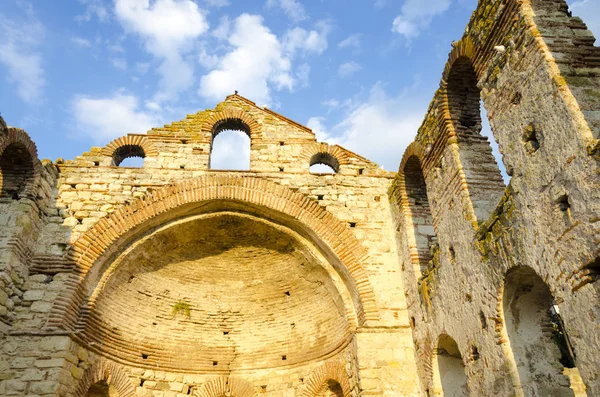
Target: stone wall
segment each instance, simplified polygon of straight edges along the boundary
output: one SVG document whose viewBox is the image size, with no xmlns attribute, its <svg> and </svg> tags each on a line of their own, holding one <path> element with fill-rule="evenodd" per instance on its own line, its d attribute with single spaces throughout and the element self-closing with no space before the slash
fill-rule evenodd
<svg viewBox="0 0 600 397">
<path fill-rule="evenodd" d="M 406 152 L 390 194 L 410 314 L 422 388 L 435 396 L 453 391 L 455 381 L 437 357 L 458 356 L 455 365 L 464 367 L 466 387 L 471 395 L 587 395 L 600 394 L 598 351 L 598 267 L 599 163 L 596 155 L 599 103 L 592 98 L 597 95 L 600 72 L 593 37 L 579 18 L 572 17 L 564 1 L 480 1 L 462 39 L 454 43 L 441 83 L 414 143 Z M 507 171 L 511 178 L 505 190 L 486 138 L 480 135 L 479 97 L 483 100 Z M 431 210 L 437 243 L 430 252 L 421 247 L 423 214 L 427 206 Z M 417 179 L 424 174 L 428 204 L 411 199 L 411 180 Z M 536 308 L 539 317 L 532 317 L 520 304 L 521 300 Z M 459 350 L 449 354 L 444 341 L 454 339 Z M 422 262 L 429 262 L 421 274 Z"/>
</svg>

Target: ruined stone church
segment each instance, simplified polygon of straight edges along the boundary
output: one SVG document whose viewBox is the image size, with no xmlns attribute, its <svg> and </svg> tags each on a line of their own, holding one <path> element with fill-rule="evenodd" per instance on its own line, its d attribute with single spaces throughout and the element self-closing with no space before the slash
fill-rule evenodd
<svg viewBox="0 0 600 397">
<path fill-rule="evenodd" d="M 0 125 L 0 396 L 157 397 L 559 396 L 600 396 L 600 49 L 580 18 L 572 17 L 564 0 L 480 0 L 462 38 L 453 43 L 440 83 L 419 130 L 396 133 L 417 135 L 394 173 L 344 148 L 317 141 L 310 129 L 235 93 L 213 108 L 145 133 L 124 136 L 71 160 L 39 160 L 35 145 L 23 129 Z M 249 171 L 226 171 L 210 169 L 213 139 L 225 130 L 243 131 L 251 140 Z M 484 103 L 511 182 L 505 185 L 487 138 L 482 136 L 480 100 Z M 123 167 L 122 160 L 142 156 L 142 167 Z M 313 164 L 326 164 L 333 173 L 310 172 Z"/>
</svg>

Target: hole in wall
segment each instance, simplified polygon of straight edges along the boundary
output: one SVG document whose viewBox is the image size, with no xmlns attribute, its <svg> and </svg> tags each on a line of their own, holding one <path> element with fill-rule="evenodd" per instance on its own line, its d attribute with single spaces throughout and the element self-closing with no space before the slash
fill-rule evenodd
<svg viewBox="0 0 600 397">
<path fill-rule="evenodd" d="M 571 207 L 568 196 L 567 194 L 560 196 L 557 200 L 557 204 L 559 209 L 563 212 L 568 212 Z"/>
<path fill-rule="evenodd" d="M 143 387 L 145 381 L 146 380 L 142 379 L 141 378 L 139 386 L 142 387 Z"/>
<path fill-rule="evenodd" d="M 291 296 L 290 291 L 286 291 L 285 294 L 286 296 L 290 296 L 290 294 Z"/>
<path fill-rule="evenodd" d="M 317 200 L 321 201 L 322 200 L 324 199 L 324 195 L 317 195 Z"/>
<path fill-rule="evenodd" d="M 479 314 L 479 318 L 481 327 L 483 330 L 487 329 L 487 320 L 485 315 L 482 310 L 481 312 L 480 310 Z"/>
<path fill-rule="evenodd" d="M 138 145 L 125 145 L 118 148 L 113 152 L 112 159 L 112 165 L 116 166 L 125 167 L 129 167 L 138 168 L 142 167 L 144 163 L 145 153 L 142 147 Z"/>
<path fill-rule="evenodd" d="M 465 298 L 467 302 L 471 303 L 472 301 L 472 297 L 468 292 L 466 295 L 465 293 Z"/>
<path fill-rule="evenodd" d="M 284 168 L 283 167 L 279 167 L 279 171 L 282 172 L 284 172 Z"/>
<path fill-rule="evenodd" d="M 95 161 L 93 162 L 94 166 L 99 166 L 100 164 L 100 162 L 99 161 Z"/>
<path fill-rule="evenodd" d="M 471 350 L 471 354 L 474 361 L 476 361 L 480 359 L 480 354 L 477 347 L 476 346 L 472 346 Z"/>
<path fill-rule="evenodd" d="M 455 263 L 456 259 L 456 254 L 454 249 L 453 246 L 450 246 L 448 252 L 449 250 L 449 258 L 451 263 Z"/>
<path fill-rule="evenodd" d="M 350 222 L 349 225 L 351 228 L 355 228 L 357 224 L 356 222 Z"/>
<path fill-rule="evenodd" d="M 526 152 L 532 154 L 536 152 L 540 147 L 540 144 L 538 138 L 538 129 L 535 124 L 532 123 L 527 126 L 524 131 L 523 136 L 523 140 Z"/>
<path fill-rule="evenodd" d="M 280 146 L 284 146 L 284 142 L 282 141 L 279 142 Z"/>
<path fill-rule="evenodd" d="M 144 360 L 148 359 L 149 355 L 148 357 L 148 354 L 142 353 L 141 355 Z"/>
<path fill-rule="evenodd" d="M 359 169 L 358 170 L 358 175 L 362 175 L 364 174 L 364 170 L 365 169 L 361 168 Z"/>
<path fill-rule="evenodd" d="M 415 328 L 416 324 L 416 321 L 414 316 L 410 318 L 410 324 L 412 328 Z"/>
<path fill-rule="evenodd" d="M 519 105 L 521 103 L 522 97 L 521 93 L 520 92 L 516 92 L 512 97 L 511 100 L 511 104 L 515 105 Z"/>
<path fill-rule="evenodd" d="M 282 361 L 286 361 L 287 360 L 287 356 L 286 355 L 282 355 L 281 357 Z"/>
<path fill-rule="evenodd" d="M 218 361 L 213 361 L 212 365 L 215 366 L 219 365 L 218 364 Z"/>
</svg>

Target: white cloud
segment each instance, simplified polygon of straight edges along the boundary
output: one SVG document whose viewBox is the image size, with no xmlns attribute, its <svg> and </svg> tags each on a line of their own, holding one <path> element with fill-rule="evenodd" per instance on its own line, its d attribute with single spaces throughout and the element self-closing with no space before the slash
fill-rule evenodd
<svg viewBox="0 0 600 397">
<path fill-rule="evenodd" d="M 591 30 L 596 38 L 596 45 L 600 44 L 600 2 L 596 0 L 580 0 L 578 1 L 572 2 L 570 8 L 574 15 L 580 16 L 587 25 L 589 30 Z"/>
<path fill-rule="evenodd" d="M 330 136 L 324 124 L 325 118 L 323 117 L 311 117 L 305 125 L 312 130 L 316 137 L 317 141 L 324 141 L 329 140 Z"/>
<path fill-rule="evenodd" d="M 451 0 L 431 0 L 424 4 L 422 0 L 406 0 L 401 8 L 401 12 L 393 21 L 392 31 L 401 34 L 409 41 L 419 36 L 421 32 L 429 26 L 433 18 L 447 11 L 451 4 Z"/>
<path fill-rule="evenodd" d="M 297 23 L 309 18 L 304 7 L 302 4 L 295 0 L 267 0 L 266 6 L 269 8 L 278 8 L 282 10 L 293 22 Z"/>
<path fill-rule="evenodd" d="M 157 0 L 151 3 L 147 0 L 115 0 L 115 14 L 125 29 L 140 36 L 144 42 L 146 50 L 155 57 L 162 60 L 162 65 L 157 69 L 161 77 L 160 90 L 155 96 L 155 100 L 160 101 L 169 99 L 179 92 L 188 88 L 193 84 L 193 66 L 184 57 L 193 47 L 194 40 L 204 34 L 208 29 L 208 24 L 203 13 L 195 2 L 188 0 Z"/>
<path fill-rule="evenodd" d="M 427 108 L 427 100 L 416 101 L 414 94 L 402 93 L 397 96 L 389 96 L 379 82 L 371 90 L 367 100 L 352 107 L 344 117 L 343 121 L 334 126 L 330 132 L 323 126 L 325 119 L 321 118 L 311 118 L 309 126 L 317 133 L 318 139 L 325 139 L 331 143 L 338 144 L 384 166 L 387 170 L 396 171 L 406 148 L 414 139 L 423 119 L 424 114 Z"/>
<path fill-rule="evenodd" d="M 304 63 L 297 68 L 296 75 L 297 79 L 300 83 L 302 87 L 307 87 L 309 84 L 309 78 L 311 70 L 310 64 Z"/>
<path fill-rule="evenodd" d="M 41 99 L 45 80 L 41 54 L 36 50 L 44 36 L 45 32 L 44 26 L 35 17 L 31 6 L 24 5 L 27 19 L 15 20 L 0 14 L 0 57 L 0 61 L 7 69 L 6 79 L 17 86 L 17 94 L 24 102 L 35 103 Z"/>
<path fill-rule="evenodd" d="M 211 32 L 211 36 L 212 36 L 220 40 L 226 40 L 229 34 L 230 28 L 230 21 L 228 17 L 224 16 L 220 18 L 220 23 L 218 27 Z"/>
<path fill-rule="evenodd" d="M 108 22 L 110 15 L 102 0 L 78 0 L 79 3 L 85 6 L 83 14 L 76 15 L 75 20 L 79 22 L 89 22 L 93 17 L 97 17 L 101 22 Z"/>
<path fill-rule="evenodd" d="M 361 39 L 362 35 L 360 34 L 352 34 L 345 39 L 339 42 L 338 45 L 339 48 L 350 48 L 359 49 L 361 45 Z"/>
<path fill-rule="evenodd" d="M 305 53 L 314 53 L 321 54 L 327 49 L 328 45 L 327 37 L 331 29 L 329 23 L 325 21 L 317 23 L 317 29 L 308 31 L 302 28 L 298 27 L 292 29 L 287 32 L 283 40 L 285 50 L 292 55 L 298 51 L 302 51 Z"/>
<path fill-rule="evenodd" d="M 112 58 L 110 61 L 114 68 L 125 71 L 126 69 L 127 71 L 128 65 L 126 59 L 122 58 Z"/>
<path fill-rule="evenodd" d="M 235 20 L 228 42 L 232 47 L 231 51 L 220 58 L 216 68 L 201 78 L 199 93 L 203 97 L 221 101 L 226 95 L 232 94 L 235 90 L 259 103 L 270 103 L 272 88 L 279 90 L 285 89 L 292 90 L 295 82 L 291 74 L 291 60 L 284 55 L 281 44 L 277 37 L 264 25 L 261 17 L 256 15 L 243 14 Z"/>
<path fill-rule="evenodd" d="M 145 112 L 139 108 L 139 101 L 137 97 L 118 92 L 107 98 L 97 98 L 85 96 L 77 96 L 72 100 L 70 109 L 78 132 L 91 138 L 97 143 L 106 143 L 118 137 L 131 133 L 143 133 L 155 126 L 160 124 L 160 118 L 154 113 Z"/>
<path fill-rule="evenodd" d="M 206 2 L 209 6 L 217 8 L 228 6 L 230 4 L 228 0 L 206 0 Z"/>
<path fill-rule="evenodd" d="M 71 42 L 77 46 L 83 48 L 88 48 L 92 46 L 91 42 L 88 40 L 84 38 L 78 37 L 71 37 Z"/>
<path fill-rule="evenodd" d="M 353 61 L 352 61 L 341 64 L 338 69 L 338 75 L 341 77 L 348 77 L 360 70 L 363 69 L 361 65 Z"/>
</svg>

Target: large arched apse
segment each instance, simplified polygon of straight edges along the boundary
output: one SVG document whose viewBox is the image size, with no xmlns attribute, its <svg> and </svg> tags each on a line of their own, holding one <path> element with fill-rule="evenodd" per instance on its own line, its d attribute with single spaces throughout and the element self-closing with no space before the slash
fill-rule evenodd
<svg viewBox="0 0 600 397">
<path fill-rule="evenodd" d="M 333 355 L 348 346 L 355 328 L 356 318 L 352 307 L 352 299 L 341 278 L 317 248 L 305 238 L 285 227 L 258 217 L 236 212 L 217 212 L 209 214 L 189 216 L 161 226 L 139 239 L 113 261 L 104 274 L 88 303 L 88 315 L 84 320 L 84 337 L 89 346 L 99 346 L 100 354 L 138 366 L 199 373 L 274 368 L 312 361 Z"/>
<path fill-rule="evenodd" d="M 518 382 L 525 396 L 573 396 L 568 377 L 564 373 L 566 368 L 575 368 L 574 357 L 561 318 L 548 287 L 544 282 L 530 267 L 520 267 L 509 272 L 506 277 L 503 297 L 504 331 L 509 340 L 510 345 L 508 350 L 512 353 L 518 373 Z"/>
</svg>

